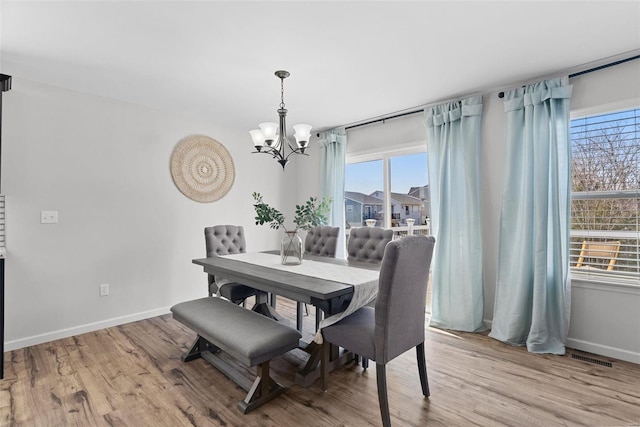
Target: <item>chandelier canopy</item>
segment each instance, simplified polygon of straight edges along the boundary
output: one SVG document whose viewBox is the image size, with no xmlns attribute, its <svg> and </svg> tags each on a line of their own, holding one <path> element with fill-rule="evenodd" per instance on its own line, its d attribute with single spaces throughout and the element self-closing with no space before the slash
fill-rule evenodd
<svg viewBox="0 0 640 427">
<path fill-rule="evenodd" d="M 311 135 L 311 130 L 312 126 L 307 124 L 298 124 L 293 126 L 296 143 L 295 148 L 287 137 L 286 128 L 286 116 L 287 112 L 284 101 L 284 79 L 290 76 L 289 72 L 283 70 L 279 70 L 274 73 L 281 81 L 281 102 L 277 111 L 279 116 L 279 123 L 271 122 L 264 122 L 259 124 L 259 129 L 255 129 L 250 131 L 251 136 L 256 150 L 254 153 L 262 153 L 269 154 L 279 162 L 284 169 L 290 156 L 295 153 L 304 155 Z M 287 145 L 291 151 L 288 154 L 284 153 Z"/>
</svg>

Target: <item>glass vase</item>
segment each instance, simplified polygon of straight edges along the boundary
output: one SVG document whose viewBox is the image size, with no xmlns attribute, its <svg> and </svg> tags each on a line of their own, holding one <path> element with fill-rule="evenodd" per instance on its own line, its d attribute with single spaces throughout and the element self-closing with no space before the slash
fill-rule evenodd
<svg viewBox="0 0 640 427">
<path fill-rule="evenodd" d="M 302 240 L 297 231 L 286 231 L 281 241 L 281 263 L 284 265 L 297 265 L 302 263 L 303 255 L 303 247 Z"/>
</svg>

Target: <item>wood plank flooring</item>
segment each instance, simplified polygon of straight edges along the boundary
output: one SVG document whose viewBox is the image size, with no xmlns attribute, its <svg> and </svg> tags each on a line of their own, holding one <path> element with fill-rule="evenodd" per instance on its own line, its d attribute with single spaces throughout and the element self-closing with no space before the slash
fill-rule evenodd
<svg viewBox="0 0 640 427">
<path fill-rule="evenodd" d="M 331 374 L 328 393 L 321 392 L 318 382 L 306 389 L 293 384 L 294 371 L 307 355 L 297 349 L 272 363 L 273 376 L 289 389 L 283 396 L 246 415 L 242 415 L 235 404 L 246 395 L 242 390 L 202 359 L 183 364 L 179 358 L 195 338 L 193 333 L 167 315 L 5 353 L 5 379 L 0 382 L 0 426 L 380 426 L 374 365 L 365 371 L 353 364 Z M 482 335 L 428 329 L 426 343 L 427 365 L 432 397 L 425 399 L 421 394 L 414 351 L 408 352 L 388 364 L 387 374 L 391 414 L 393 426 L 615 426 L 640 425 L 640 365 L 588 355 L 598 359 L 612 361 L 611 368 L 574 359 L 570 356 L 534 355 L 521 348 L 508 346 Z M 278 298 L 278 312 L 294 321 L 295 305 L 284 298 Z M 312 308 L 305 320 L 305 337 L 312 338 L 314 320 Z"/>
</svg>

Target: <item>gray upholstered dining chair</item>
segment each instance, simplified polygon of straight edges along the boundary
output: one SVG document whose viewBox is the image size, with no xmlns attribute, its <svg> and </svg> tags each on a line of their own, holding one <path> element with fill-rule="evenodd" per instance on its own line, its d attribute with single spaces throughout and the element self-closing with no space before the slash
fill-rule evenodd
<svg viewBox="0 0 640 427">
<path fill-rule="evenodd" d="M 204 230 L 206 245 L 206 253 L 208 257 L 241 253 L 246 253 L 246 244 L 243 226 L 227 225 L 215 225 L 217 226 L 207 227 Z M 239 283 L 229 283 L 220 287 L 219 291 L 221 296 L 237 304 L 244 304 L 248 297 L 257 296 L 262 293 L 266 297 L 267 293 Z M 218 287 L 215 281 L 215 276 L 208 274 L 208 291 L 210 297 L 218 293 Z"/>
<path fill-rule="evenodd" d="M 318 226 L 308 230 L 305 240 L 305 252 L 311 254 L 320 256 L 335 257 L 336 253 L 338 237 L 340 229 L 339 227 L 325 226 Z"/>
<path fill-rule="evenodd" d="M 347 245 L 347 258 L 349 262 L 363 262 L 379 264 L 382 260 L 386 245 L 393 239 L 393 230 L 389 229 L 384 229 L 376 227 L 357 227 L 351 229 Z M 362 365 L 365 370 L 368 366 L 368 358 L 362 357 Z M 369 304 L 373 308 L 375 301 Z"/>
<path fill-rule="evenodd" d="M 375 263 L 380 263 L 383 257 L 385 246 L 393 239 L 393 230 L 389 229 L 384 229 L 376 227 L 358 227 L 351 228 L 347 246 L 347 258 L 349 262 L 353 261 Z"/>
<path fill-rule="evenodd" d="M 430 395 L 428 383 L 424 348 L 425 334 L 425 304 L 429 272 L 435 241 L 433 236 L 416 235 L 408 236 L 390 243 L 386 247 L 380 270 L 378 295 L 375 308 L 364 307 L 334 324 L 321 329 L 324 341 L 321 362 L 321 388 L 326 391 L 328 387 L 328 370 L 330 350 L 330 344 L 341 346 L 375 361 L 379 403 L 384 427 L 391 426 L 386 383 L 386 364 L 413 347 L 416 348 L 418 370 L 423 394 L 426 398 Z"/>
<path fill-rule="evenodd" d="M 306 253 L 318 256 L 322 256 L 335 258 L 336 254 L 338 238 L 340 230 L 340 227 L 324 226 L 317 226 L 307 231 L 304 246 Z M 302 332 L 303 303 L 297 302 L 297 329 Z M 316 307 L 316 331 L 322 316 L 322 311 Z M 307 308 L 305 303 L 305 310 Z"/>
</svg>

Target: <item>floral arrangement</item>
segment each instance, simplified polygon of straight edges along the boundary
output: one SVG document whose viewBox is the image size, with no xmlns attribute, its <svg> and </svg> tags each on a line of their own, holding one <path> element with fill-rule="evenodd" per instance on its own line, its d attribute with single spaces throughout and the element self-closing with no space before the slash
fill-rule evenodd
<svg viewBox="0 0 640 427">
<path fill-rule="evenodd" d="M 320 199 L 316 197 L 311 197 L 302 205 L 296 205 L 295 216 L 293 221 L 296 227 L 295 232 L 299 229 L 308 230 L 316 226 L 327 225 L 327 215 L 330 209 L 331 198 L 327 197 Z M 285 219 L 284 215 L 278 210 L 265 203 L 260 193 L 254 192 L 252 195 L 255 201 L 254 207 L 256 214 L 256 225 L 261 225 L 268 223 L 271 228 L 276 229 L 282 228 L 286 231 L 288 231 L 284 225 Z"/>
</svg>

